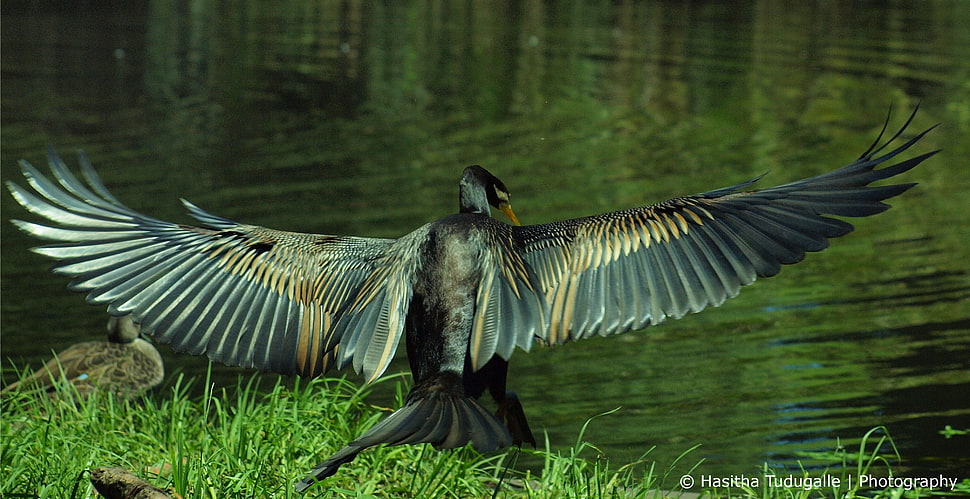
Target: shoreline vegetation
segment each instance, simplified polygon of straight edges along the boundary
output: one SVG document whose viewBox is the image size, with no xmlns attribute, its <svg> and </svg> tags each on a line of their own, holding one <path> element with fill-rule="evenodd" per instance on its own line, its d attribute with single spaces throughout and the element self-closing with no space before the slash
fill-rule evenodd
<svg viewBox="0 0 970 499">
<path fill-rule="evenodd" d="M 586 421 L 571 448 L 553 450 L 547 438 L 537 449 L 514 449 L 482 456 L 469 448 L 440 452 L 427 445 L 379 447 L 362 454 L 353 465 L 300 496 L 291 487 L 330 450 L 340 447 L 385 416 L 389 409 L 366 403 L 372 385 L 360 386 L 341 378 L 278 380 L 269 390 L 261 389 L 258 375 L 241 379 L 234 390 L 216 389 L 207 377 L 201 395 L 194 395 L 194 382 L 179 375 L 171 385 L 132 401 L 99 390 L 81 398 L 72 384 L 64 382 L 51 394 L 11 393 L 3 396 L 0 454 L 0 498 L 99 498 L 91 482 L 92 471 L 105 467 L 119 467 L 131 474 L 133 480 L 146 482 L 179 498 L 268 497 L 424 497 L 433 498 L 496 497 L 555 498 L 561 497 L 674 498 L 718 498 L 903 497 L 898 489 L 866 490 L 846 478 L 866 474 L 889 475 L 899 456 L 891 439 L 881 427 L 866 433 L 858 451 L 832 451 L 832 471 L 796 473 L 790 487 L 753 486 L 776 474 L 766 466 L 759 476 L 704 481 L 699 462 L 688 449 L 672 463 L 652 462 L 648 451 L 635 462 L 619 464 L 608 461 L 584 437 L 587 427 L 597 424 L 597 416 Z M 538 470 L 518 470 L 515 463 L 520 454 L 531 454 L 542 462 Z M 396 383 L 398 405 L 408 391 L 403 374 L 381 381 Z M 684 476 L 698 477 L 692 485 L 685 487 Z M 956 487 L 970 488 L 966 480 Z"/>
</svg>

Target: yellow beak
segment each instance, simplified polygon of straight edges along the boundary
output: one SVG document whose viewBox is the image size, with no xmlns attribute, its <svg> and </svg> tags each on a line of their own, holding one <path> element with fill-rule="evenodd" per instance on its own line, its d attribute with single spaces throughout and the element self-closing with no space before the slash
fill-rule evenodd
<svg viewBox="0 0 970 499">
<path fill-rule="evenodd" d="M 510 203 L 501 203 L 498 208 L 517 226 L 521 225 L 519 221 L 513 211 L 512 211 Z"/>
</svg>

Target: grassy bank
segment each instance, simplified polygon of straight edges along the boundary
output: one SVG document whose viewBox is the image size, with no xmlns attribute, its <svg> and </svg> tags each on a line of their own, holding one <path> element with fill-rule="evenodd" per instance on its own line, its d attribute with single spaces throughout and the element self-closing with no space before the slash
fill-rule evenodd
<svg viewBox="0 0 970 499">
<path fill-rule="evenodd" d="M 255 377 L 233 390 L 212 390 L 206 380 L 202 396 L 191 396 L 191 386 L 181 378 L 168 388 L 132 402 L 100 392 L 84 402 L 73 403 L 70 386 L 53 398 L 19 394 L 3 398 L 0 497 L 77 498 L 96 497 L 86 471 L 103 466 L 122 466 L 156 486 L 169 489 L 184 498 L 232 498 L 295 497 L 291 484 L 324 457 L 346 443 L 386 414 L 386 410 L 366 404 L 368 389 L 340 379 L 297 380 L 260 390 Z M 691 473 L 698 460 L 687 453 L 676 463 L 654 463 L 646 456 L 638 462 L 619 465 L 602 459 L 580 433 L 573 447 L 559 451 L 544 450 L 528 451 L 544 459 L 540 472 L 515 471 L 516 450 L 483 456 L 469 449 L 441 453 L 428 446 L 380 447 L 366 451 L 321 486 L 313 487 L 305 497 L 697 497 L 700 486 L 683 493 L 678 483 L 682 475 Z M 711 497 L 818 497 L 859 493 L 837 488 L 742 488 L 710 488 L 704 493 Z M 877 454 L 860 453 L 854 457 L 860 465 L 880 464 Z M 402 380 L 392 380 L 402 395 L 407 390 Z M 889 490 L 863 495 L 892 497 Z"/>
</svg>

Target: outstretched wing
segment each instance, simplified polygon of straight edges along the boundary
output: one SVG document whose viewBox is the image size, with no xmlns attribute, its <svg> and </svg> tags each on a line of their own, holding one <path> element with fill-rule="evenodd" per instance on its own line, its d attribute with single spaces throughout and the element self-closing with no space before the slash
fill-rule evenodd
<svg viewBox="0 0 970 499">
<path fill-rule="evenodd" d="M 294 233 L 241 224 L 205 212 L 187 201 L 182 201 L 202 227 L 175 224 L 148 217 L 129 209 L 108 192 L 83 154 L 79 157 L 86 183 L 77 178 L 51 149 L 47 152 L 54 183 L 25 160 L 20 164 L 32 191 L 7 182 L 13 197 L 29 211 L 46 219 L 51 226 L 17 220 L 13 222 L 30 235 L 56 242 L 33 250 L 58 261 L 52 271 L 73 277 L 71 289 L 88 292 L 88 302 L 108 304 L 112 314 L 131 313 L 147 333 L 183 352 L 203 354 L 223 363 L 288 374 L 319 375 L 335 364 L 341 367 L 352 362 L 372 380 L 383 372 L 396 348 L 403 329 L 403 313 L 410 299 L 410 286 L 382 286 L 387 279 L 409 282 L 411 235 L 398 240 Z M 341 319 L 349 311 L 357 316 L 353 322 Z"/>
<path fill-rule="evenodd" d="M 869 187 L 870 183 L 906 172 L 937 152 L 933 151 L 881 169 L 873 169 L 908 149 L 930 130 L 922 132 L 891 151 L 880 155 L 887 145 L 899 137 L 913 117 L 884 145 L 877 147 L 879 138 L 857 161 L 829 173 L 759 191 L 744 190 L 759 179 L 701 194 L 678 198 L 650 206 L 548 224 L 513 228 L 514 237 L 522 248 L 523 258 L 536 277 L 534 285 L 545 305 L 545 320 L 535 337 L 552 345 L 595 335 L 609 335 L 635 330 L 717 305 L 738 294 L 740 287 L 779 272 L 781 265 L 800 262 L 808 251 L 820 251 L 828 247 L 829 239 L 847 234 L 854 227 L 845 221 L 825 216 L 864 217 L 889 209 L 882 201 L 903 192 L 916 184 L 903 184 Z"/>
</svg>

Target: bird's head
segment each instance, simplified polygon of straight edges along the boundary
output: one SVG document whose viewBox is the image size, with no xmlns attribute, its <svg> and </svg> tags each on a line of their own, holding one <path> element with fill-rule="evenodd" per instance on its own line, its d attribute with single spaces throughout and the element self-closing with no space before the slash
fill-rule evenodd
<svg viewBox="0 0 970 499">
<path fill-rule="evenodd" d="M 489 205 L 496 207 L 504 213 L 516 226 L 520 224 L 510 205 L 510 193 L 503 182 L 481 166 L 473 165 L 465 168 L 460 183 L 460 213 L 477 213 L 490 215 Z"/>
<path fill-rule="evenodd" d="M 130 315 L 119 316 L 111 316 L 107 326 L 108 340 L 113 343 L 126 344 L 132 342 L 140 336 L 140 325 L 134 322 Z"/>
</svg>

